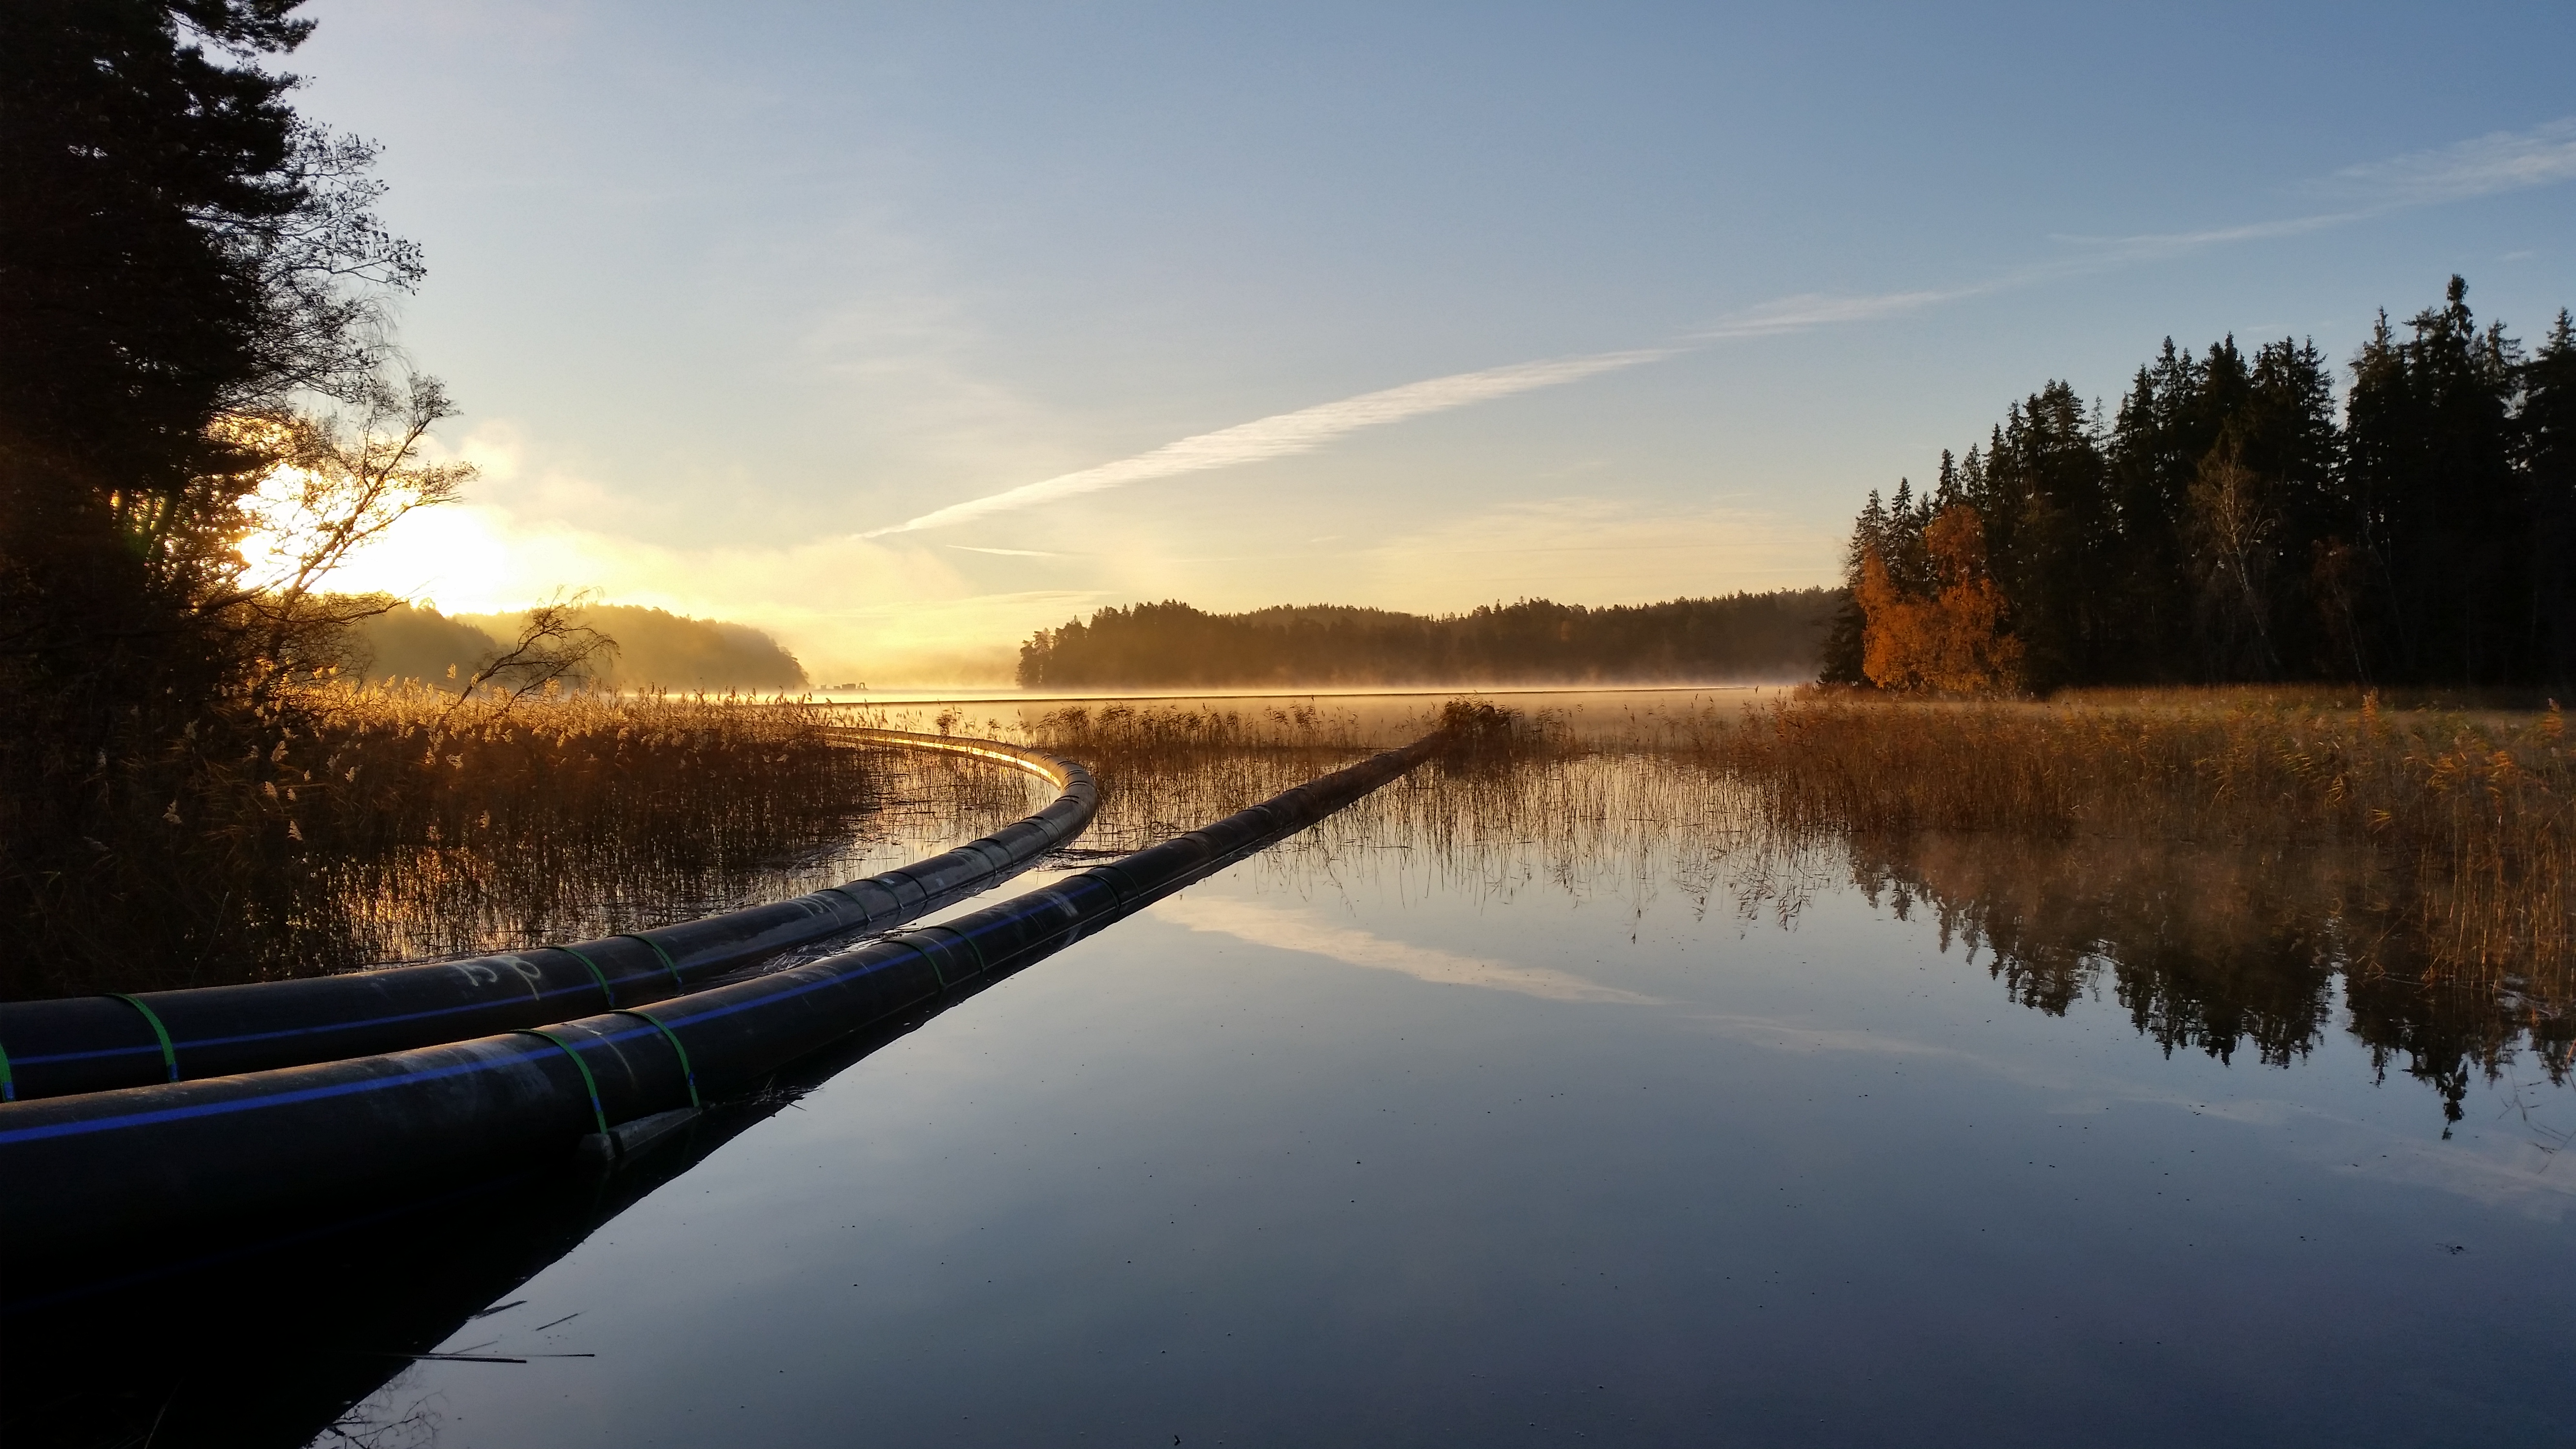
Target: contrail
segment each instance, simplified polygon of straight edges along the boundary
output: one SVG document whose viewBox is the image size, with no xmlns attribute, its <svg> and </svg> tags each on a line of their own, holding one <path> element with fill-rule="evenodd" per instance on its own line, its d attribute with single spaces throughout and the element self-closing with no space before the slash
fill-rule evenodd
<svg viewBox="0 0 2576 1449">
<path fill-rule="evenodd" d="M 1651 348 L 1511 365 L 1427 380 L 1277 415 L 1183 439 L 1130 458 L 1047 479 L 953 505 L 860 536 L 869 538 L 959 523 L 1082 494 L 1144 481 L 1300 454 L 1354 431 L 1578 380 L 1675 355 L 1679 348 Z"/>
<path fill-rule="evenodd" d="M 2117 237 L 2058 237 L 2093 248 L 2088 254 L 2022 268 L 1967 285 L 1863 295 L 1808 294 L 1782 298 L 1739 312 L 1668 346 L 1517 364 L 1427 380 L 1273 416 L 1180 440 L 1136 456 L 965 501 L 859 536 L 867 538 L 945 526 L 1128 484 L 1304 453 L 1357 430 L 1570 382 L 1674 356 L 1723 340 L 1770 336 L 1897 316 L 2057 278 L 2184 254 L 2214 246 L 2299 235 L 2397 210 L 2576 180 L 2576 118 L 2565 118 L 2519 133 L 2500 133 L 2339 171 L 2320 188 L 2366 201 L 2357 209 L 2202 231 Z"/>
</svg>

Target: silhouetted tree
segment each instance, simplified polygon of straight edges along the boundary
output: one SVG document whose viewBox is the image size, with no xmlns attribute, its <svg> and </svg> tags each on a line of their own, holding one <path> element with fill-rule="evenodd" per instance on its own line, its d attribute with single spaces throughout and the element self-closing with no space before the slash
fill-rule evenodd
<svg viewBox="0 0 2576 1449">
<path fill-rule="evenodd" d="M 283 723 L 273 688 L 290 670 L 320 668 L 318 645 L 339 624 L 312 585 L 322 571 L 403 508 L 450 492 L 460 475 L 419 465 L 420 431 L 448 410 L 434 381 L 395 376 L 378 299 L 419 280 L 420 255 L 376 222 L 372 147 L 304 122 L 284 101 L 295 78 L 267 66 L 310 34 L 294 0 L 16 0 L 0 9 L 0 601 L 0 888 L 25 912 L 94 887 L 111 897 L 150 889 L 222 842 L 204 833 L 189 793 Z M 285 578 L 248 578 L 239 546 L 261 517 L 257 492 L 284 464 L 311 484 L 287 504 L 313 529 L 292 541 Z"/>
<path fill-rule="evenodd" d="M 2576 680 L 2576 330 L 2564 308 L 2527 368 L 2520 417 L 2528 507 L 2532 522 L 2528 541 L 2533 595 L 2534 644 L 2540 679 L 2553 684 Z"/>
<path fill-rule="evenodd" d="M 1297 687 L 1331 685 L 1612 682 L 1814 678 L 1838 593 L 1809 589 L 1592 609 L 1531 599 L 1439 618 L 1340 606 L 1283 606 L 1234 615 L 1212 615 L 1177 600 L 1106 609 L 1033 636 L 1022 646 L 1018 678 L 1026 687 Z"/>
<path fill-rule="evenodd" d="M 2495 326 L 2480 333 L 2465 302 L 2466 283 L 2454 276 L 2444 304 L 2410 318 L 2411 337 L 2400 340 L 2384 315 L 2353 361 L 2354 383 L 2346 408 L 2346 492 L 2355 509 L 2370 586 L 2369 665 L 2391 680 L 2466 685 L 2507 683 L 2528 676 L 2532 660 L 2527 498 L 2515 474 L 2511 416 L 2519 385 L 2517 347 Z"/>
<path fill-rule="evenodd" d="M 2310 678 L 2443 686 L 2564 684 L 2576 670 L 2576 347 L 2565 317 L 2529 360 L 2499 326 L 2477 327 L 2455 276 L 2444 305 L 2417 314 L 2402 335 L 2384 316 L 2352 362 L 2353 384 L 2339 428 L 2330 369 L 2312 342 L 2280 339 L 2245 357 L 2229 337 L 2198 358 L 2167 340 L 2156 360 L 2139 369 L 2107 428 L 2059 381 L 2011 407 L 1984 447 L 1944 465 L 1932 505 L 1869 496 L 1846 554 L 1847 603 L 1828 653 L 1833 677 L 1854 682 L 1873 674 L 1866 661 L 1916 659 L 1925 615 L 1891 606 L 1871 614 L 1864 559 L 1878 558 L 1880 600 L 1931 601 L 1940 591 L 1925 577 L 1924 528 L 1955 499 L 1974 508 L 2003 605 L 2002 628 L 2023 644 L 2022 676 L 2033 689 L 2092 683 Z M 1911 632 L 1904 645 L 1874 646 L 1880 615 Z M 1919 669 L 1886 667 L 1920 685 Z"/>
</svg>

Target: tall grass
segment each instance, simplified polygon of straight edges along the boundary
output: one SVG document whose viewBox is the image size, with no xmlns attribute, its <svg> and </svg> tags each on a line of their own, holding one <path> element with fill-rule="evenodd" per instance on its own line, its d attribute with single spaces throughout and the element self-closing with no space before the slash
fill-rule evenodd
<svg viewBox="0 0 2576 1449">
<path fill-rule="evenodd" d="M 512 705 L 411 686 L 360 690 L 327 684 L 304 690 L 272 712 L 252 748 L 201 761 L 194 792 L 170 803 L 159 838 L 96 842 L 86 874 L 49 883 L 40 950 L 16 952 L 5 986 L 11 996 L 140 989 L 303 974 L 621 930 L 696 913 L 775 887 L 774 877 L 846 852 L 862 818 L 884 802 L 882 762 L 848 744 L 827 712 L 782 702 L 558 692 Z"/>
<path fill-rule="evenodd" d="M 1266 798 L 1399 739 L 1410 740 L 1430 728 L 1420 707 L 1408 706 L 1392 729 L 1347 710 L 1300 703 L 1273 707 L 1112 703 L 1044 708 L 1002 704 L 875 708 L 842 712 L 839 718 L 872 726 L 928 733 L 976 735 L 1025 744 L 1079 760 L 1093 771 L 1101 789 L 1101 810 L 1081 841 L 1066 855 L 1077 858 L 1130 852 Z"/>
<path fill-rule="evenodd" d="M 1746 763 L 1759 744 L 1738 732 L 1777 721 L 1713 716 L 1693 748 L 1626 749 L 1576 735 L 1532 733 L 1514 753 L 1438 760 L 1256 859 L 1247 868 L 1292 895 L 1431 892 L 1490 901 L 1554 895 L 1641 919 L 1656 905 L 1794 928 L 1827 893 L 1856 886 L 1874 906 L 1937 930 L 1943 950 L 1964 950 L 2019 1006 L 2054 1014 L 2108 996 L 2160 1047 L 2287 1065 L 2341 1029 L 2366 1047 L 2378 1069 L 2425 1081 L 2455 1120 L 2471 1080 L 2499 1077 L 2525 1052 L 2551 1082 L 2576 1074 L 2576 1007 L 2565 970 L 2522 961 L 2472 968 L 2425 933 L 2365 824 L 2353 840 L 2284 828 L 2191 837 L 2087 829 L 2082 815 L 2025 831 L 2007 814 L 1975 805 L 1982 828 L 1933 828 L 1918 811 L 1908 829 L 1879 829 L 1856 807 L 1828 813 Z"/>
<path fill-rule="evenodd" d="M 2042 704 L 1911 703 L 1822 694 L 1789 700 L 1701 731 L 1689 750 L 1763 787 L 1766 806 L 1783 826 L 1886 838 L 1922 831 L 2003 832 L 2042 840 L 2086 836 L 2286 849 L 2349 849 L 2374 867 L 2366 886 L 2416 933 L 2438 970 L 2545 983 L 2563 997 L 2576 951 L 2576 765 L 2559 709 L 2523 715 L 2329 708 L 2299 698 L 2241 694 L 2093 698 Z"/>
</svg>

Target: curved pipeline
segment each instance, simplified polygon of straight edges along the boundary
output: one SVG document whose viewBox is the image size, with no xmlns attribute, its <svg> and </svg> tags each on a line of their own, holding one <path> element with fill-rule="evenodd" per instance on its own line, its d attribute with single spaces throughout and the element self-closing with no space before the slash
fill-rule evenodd
<svg viewBox="0 0 2576 1449">
<path fill-rule="evenodd" d="M 851 933 L 892 927 L 989 888 L 1081 834 L 1099 807 L 1097 786 L 1083 766 L 1055 756 L 991 741 L 867 729 L 866 739 L 1002 762 L 1057 784 L 1061 795 L 1042 810 L 976 841 L 904 867 L 800 897 L 607 939 L 454 961 L 287 981 L 0 1004 L 0 1099 L 35 1099 L 224 1076 L 372 1055 L 537 1026 L 585 1008 L 630 1009 L 673 997 L 782 951 Z"/>
<path fill-rule="evenodd" d="M 0 1239 L 19 1252 L 61 1248 L 211 1216 L 273 1211 L 300 1196 L 324 1191 L 337 1199 L 562 1157 L 587 1140 L 606 1153 L 712 1099 L 755 1088 L 778 1069 L 886 1018 L 1017 969 L 1334 812 L 1421 763 L 1444 741 L 1437 734 L 1313 781 L 1202 828 L 943 924 L 877 940 L 815 962 L 662 1001 L 511 1033 L 323 1064 L 0 1106 L 0 1179 L 23 1186 L 0 1194 Z"/>
</svg>

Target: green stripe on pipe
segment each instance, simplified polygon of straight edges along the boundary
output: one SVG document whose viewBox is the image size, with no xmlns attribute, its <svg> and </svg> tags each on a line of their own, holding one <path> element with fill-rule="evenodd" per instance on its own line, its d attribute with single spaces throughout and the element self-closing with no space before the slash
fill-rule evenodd
<svg viewBox="0 0 2576 1449">
<path fill-rule="evenodd" d="M 1117 881 L 1123 884 L 1125 891 L 1132 892 L 1141 899 L 1147 895 L 1127 873 L 1114 864 L 1103 862 L 1087 868 L 1087 873 L 1094 872 L 1104 873 L 1116 877 Z M 1126 905 L 1126 897 L 1113 886 L 1113 894 L 1119 896 L 1121 906 Z"/>
<path fill-rule="evenodd" d="M 662 962 L 675 984 L 686 985 L 675 961 L 659 943 L 641 935 L 624 934 L 612 939 L 630 939 L 640 941 L 648 946 Z"/>
<path fill-rule="evenodd" d="M 694 1075 L 694 1070 L 684 1044 L 668 1026 L 649 1013 L 640 1009 L 625 1009 L 619 1013 L 639 1018 L 654 1026 L 673 1047 L 678 1060 L 682 1066 L 693 1108 L 702 1108 L 702 1103 Z"/>
<path fill-rule="evenodd" d="M 905 932 L 898 934 L 889 934 L 881 938 L 884 942 L 901 946 L 912 951 L 932 967 L 935 980 L 943 993 L 947 990 L 947 984 L 936 956 L 912 939 L 917 932 Z"/>
<path fill-rule="evenodd" d="M 969 936 L 952 928 L 943 926 L 920 927 L 920 933 L 926 933 L 933 930 L 944 931 L 949 935 L 966 944 L 977 963 L 979 975 L 989 974 L 990 968 L 977 943 Z"/>
<path fill-rule="evenodd" d="M 0 1045 L 0 1101 L 15 1101 L 14 1079 L 5 1048 Z"/>
<path fill-rule="evenodd" d="M 616 1149 L 615 1139 L 610 1137 L 602 1102 L 593 1073 L 575 1049 L 561 1038 L 541 1029 L 524 1029 L 520 1034 L 534 1035 L 550 1042 L 563 1051 L 572 1059 L 587 1089 L 599 1132 L 608 1139 L 612 1154 Z"/>
<path fill-rule="evenodd" d="M 602 970 L 585 954 L 569 946 L 558 946 L 548 947 L 571 955 L 588 969 L 601 989 L 606 1003 L 613 1010 L 619 1009 L 612 989 Z"/>
<path fill-rule="evenodd" d="M 173 1041 L 165 1026 L 155 1012 L 137 996 L 120 993 L 106 993 L 111 997 L 126 1002 L 139 1012 L 151 1027 L 158 1041 L 165 1064 L 168 1081 L 174 1083 L 180 1080 Z"/>
</svg>

